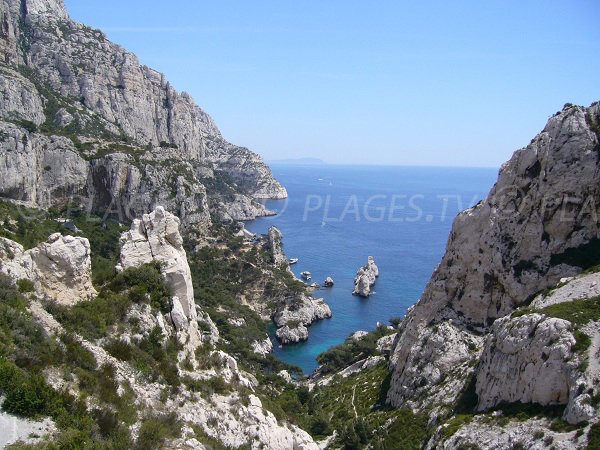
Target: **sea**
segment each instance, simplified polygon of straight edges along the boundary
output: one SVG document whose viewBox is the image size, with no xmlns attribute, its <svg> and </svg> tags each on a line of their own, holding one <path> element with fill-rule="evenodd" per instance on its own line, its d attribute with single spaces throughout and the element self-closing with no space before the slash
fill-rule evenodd
<svg viewBox="0 0 600 450">
<path fill-rule="evenodd" d="M 486 197 L 497 177 L 498 168 L 413 167 L 271 164 L 271 168 L 276 178 L 287 188 L 289 196 L 287 200 L 267 201 L 265 206 L 278 214 L 248 222 L 246 228 L 257 234 L 265 234 L 272 225 L 278 227 L 283 233 L 284 251 L 289 258 L 298 258 L 298 263 L 290 267 L 299 279 L 302 271 L 310 271 L 313 281 L 322 285 L 326 277 L 332 277 L 336 285 L 315 291 L 313 296 L 325 299 L 334 313 L 332 319 L 315 322 L 309 328 L 309 340 L 299 344 L 280 346 L 272 332 L 275 357 L 300 367 L 308 375 L 318 366 L 316 356 L 342 342 L 357 330 L 374 330 L 378 323 L 389 325 L 389 319 L 404 316 L 408 308 L 417 302 L 433 271 L 443 255 L 453 221 L 457 213 L 474 205 Z M 369 256 L 373 256 L 381 272 L 371 296 L 365 299 L 352 295 L 354 277 L 361 266 L 366 264 Z"/>
</svg>

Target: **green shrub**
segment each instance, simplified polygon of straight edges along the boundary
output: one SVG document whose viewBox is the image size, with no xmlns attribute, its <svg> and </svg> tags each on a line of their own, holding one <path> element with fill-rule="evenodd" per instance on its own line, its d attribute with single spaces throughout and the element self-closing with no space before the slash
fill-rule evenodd
<svg viewBox="0 0 600 450">
<path fill-rule="evenodd" d="M 359 340 L 348 338 L 343 344 L 333 347 L 325 352 L 320 354 L 317 358 L 317 360 L 321 366 L 322 373 L 330 373 L 338 371 L 362 359 L 378 354 L 376 347 L 378 339 L 393 332 L 386 327 L 380 327 Z"/>
<path fill-rule="evenodd" d="M 576 342 L 574 346 L 572 347 L 572 351 L 578 353 L 582 353 L 586 351 L 590 346 L 592 341 L 590 337 L 586 334 L 580 330 L 575 330 L 574 335 Z"/>
<path fill-rule="evenodd" d="M 57 399 L 55 393 L 40 375 L 31 374 L 19 368 L 13 363 L 4 359 L 0 359 L 0 392 L 5 398 L 2 404 L 2 409 L 11 414 L 31 418 L 50 414 L 53 410 Z"/>
<path fill-rule="evenodd" d="M 330 435 L 333 431 L 329 422 L 324 416 L 318 416 L 314 418 L 310 427 L 310 431 L 313 436 L 322 436 L 322 437 Z"/>
<path fill-rule="evenodd" d="M 151 416 L 143 420 L 139 432 L 139 436 L 135 445 L 135 449 L 144 450 L 148 450 L 159 449 L 163 447 L 167 439 L 176 438 L 181 435 L 181 429 L 182 425 L 177 418 L 176 414 L 172 413 L 171 414 L 159 416 Z"/>
<path fill-rule="evenodd" d="M 600 423 L 596 423 L 592 425 L 588 434 L 588 443 L 587 450 L 600 450 Z"/>
<path fill-rule="evenodd" d="M 96 360 L 93 354 L 82 346 L 82 345 L 72 334 L 66 333 L 61 336 L 61 340 L 65 346 L 66 362 L 73 367 L 79 367 L 89 371 L 95 370 L 97 366 Z"/>
<path fill-rule="evenodd" d="M 563 319 L 569 321 L 575 325 L 582 326 L 591 321 L 600 320 L 600 296 L 588 299 L 580 299 L 569 302 L 560 303 L 543 308 L 540 312 L 549 316 Z"/>
<path fill-rule="evenodd" d="M 34 290 L 34 285 L 32 281 L 27 279 L 19 279 L 17 282 L 17 286 L 20 292 L 23 293 L 33 292 Z"/>
</svg>

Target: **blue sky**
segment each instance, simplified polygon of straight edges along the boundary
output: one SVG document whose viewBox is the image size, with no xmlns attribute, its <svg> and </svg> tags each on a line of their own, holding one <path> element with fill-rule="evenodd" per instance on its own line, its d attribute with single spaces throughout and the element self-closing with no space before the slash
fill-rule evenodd
<svg viewBox="0 0 600 450">
<path fill-rule="evenodd" d="M 331 163 L 424 165 L 498 166 L 542 129 L 548 117 L 568 102 L 586 105 L 600 99 L 600 2 L 596 0 L 490 1 L 400 1 L 308 0 L 236 1 L 172 0 L 168 2 L 98 0 L 65 0 L 73 19 L 104 30 L 111 39 L 137 54 L 141 62 L 165 73 L 177 89 L 189 92 L 215 120 L 228 140 L 256 151 L 268 159 L 317 157 Z"/>
</svg>

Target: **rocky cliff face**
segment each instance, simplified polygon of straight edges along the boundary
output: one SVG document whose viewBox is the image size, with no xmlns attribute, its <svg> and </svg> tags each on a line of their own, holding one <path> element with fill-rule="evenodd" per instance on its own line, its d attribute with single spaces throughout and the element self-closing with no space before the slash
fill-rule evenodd
<svg viewBox="0 0 600 450">
<path fill-rule="evenodd" d="M 159 206 L 153 212 L 133 221 L 130 231 L 123 233 L 121 240 L 121 249 L 120 260 L 117 270 L 121 271 L 128 268 L 155 262 L 160 265 L 160 269 L 173 296 L 171 300 L 171 309 L 165 317 L 164 324 L 159 316 L 156 322 L 151 318 L 152 325 L 157 325 L 164 330 L 166 336 L 176 334 L 181 344 L 185 346 L 188 357 L 192 358 L 197 348 L 204 342 L 210 342 L 215 343 L 218 339 L 218 332 L 210 317 L 202 312 L 195 304 L 191 273 L 179 228 L 180 220 L 175 216 Z M 205 323 L 211 331 L 207 334 L 203 334 L 200 330 L 198 324 L 199 315 L 201 321 Z M 138 317 L 145 317 L 143 312 Z M 168 332 L 171 327 L 173 332 Z"/>
<path fill-rule="evenodd" d="M 391 357 L 393 374 L 387 401 L 395 406 L 430 407 L 443 408 L 454 403 L 481 355 L 485 336 L 494 325 L 494 333 L 500 333 L 496 320 L 506 316 L 519 306 L 527 303 L 541 290 L 554 286 L 563 277 L 579 273 L 584 268 L 597 263 L 598 242 L 600 231 L 597 215 L 597 200 L 600 196 L 600 172 L 599 141 L 600 105 L 596 103 L 588 108 L 568 106 L 551 118 L 542 132 L 525 148 L 520 150 L 501 168 L 498 181 L 486 199 L 458 216 L 453 225 L 446 252 L 421 298 L 402 323 L 398 339 Z M 550 345 L 548 352 L 558 359 L 551 364 L 563 364 L 566 353 Z M 551 390 L 554 400 L 564 400 L 566 385 L 555 380 L 562 387 Z M 495 398 L 522 398 L 518 391 L 524 387 L 513 386 L 514 390 L 504 395 L 490 394 Z M 543 326 L 561 327 L 567 347 L 569 340 L 567 327 L 557 322 L 542 322 Z M 541 336 L 539 344 L 530 344 L 530 351 L 542 351 L 545 344 Z M 526 324 L 510 323 L 505 325 L 515 330 Z M 539 368 L 541 377 L 549 368 L 545 362 Z M 536 388 L 532 386 L 527 395 L 535 395 Z M 536 371 L 536 363 L 526 369 Z"/>
<path fill-rule="evenodd" d="M 197 106 L 188 94 L 177 92 L 161 74 L 140 64 L 135 55 L 108 41 L 103 33 L 70 20 L 61 0 L 1 0 L 0 52 L 4 55 L 0 67 L 0 91 L 7 100 L 0 105 L 0 151 L 3 162 L 0 166 L 0 196 L 26 201 L 40 207 L 62 204 L 75 198 L 95 210 L 108 210 L 129 221 L 161 204 L 182 218 L 183 224 L 204 228 L 210 223 L 209 205 L 223 219 L 244 220 L 268 213 L 255 199 L 284 198 L 287 194 L 284 188 L 274 180 L 269 169 L 256 154 L 225 141 L 211 117 Z"/>
</svg>

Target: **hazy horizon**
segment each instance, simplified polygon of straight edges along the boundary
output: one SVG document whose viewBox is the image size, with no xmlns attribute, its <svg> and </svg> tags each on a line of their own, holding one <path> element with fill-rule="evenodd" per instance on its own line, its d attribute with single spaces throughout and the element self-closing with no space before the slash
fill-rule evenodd
<svg viewBox="0 0 600 450">
<path fill-rule="evenodd" d="M 419 4 L 385 1 L 375 4 L 353 1 L 287 3 L 270 1 L 246 3 L 175 0 L 166 5 L 133 0 L 129 2 L 78 0 L 65 0 L 72 18 L 105 31 L 110 39 L 138 55 L 140 62 L 163 72 L 178 91 L 187 91 L 214 119 L 226 139 L 260 154 L 267 160 L 315 157 L 333 164 L 474 167 L 498 167 L 518 149 L 524 147 L 544 126 L 548 118 L 566 103 L 585 105 L 600 99 L 596 84 L 600 63 L 594 56 L 600 51 L 600 4 L 591 0 L 533 2 L 508 6 L 503 1 Z"/>
</svg>

